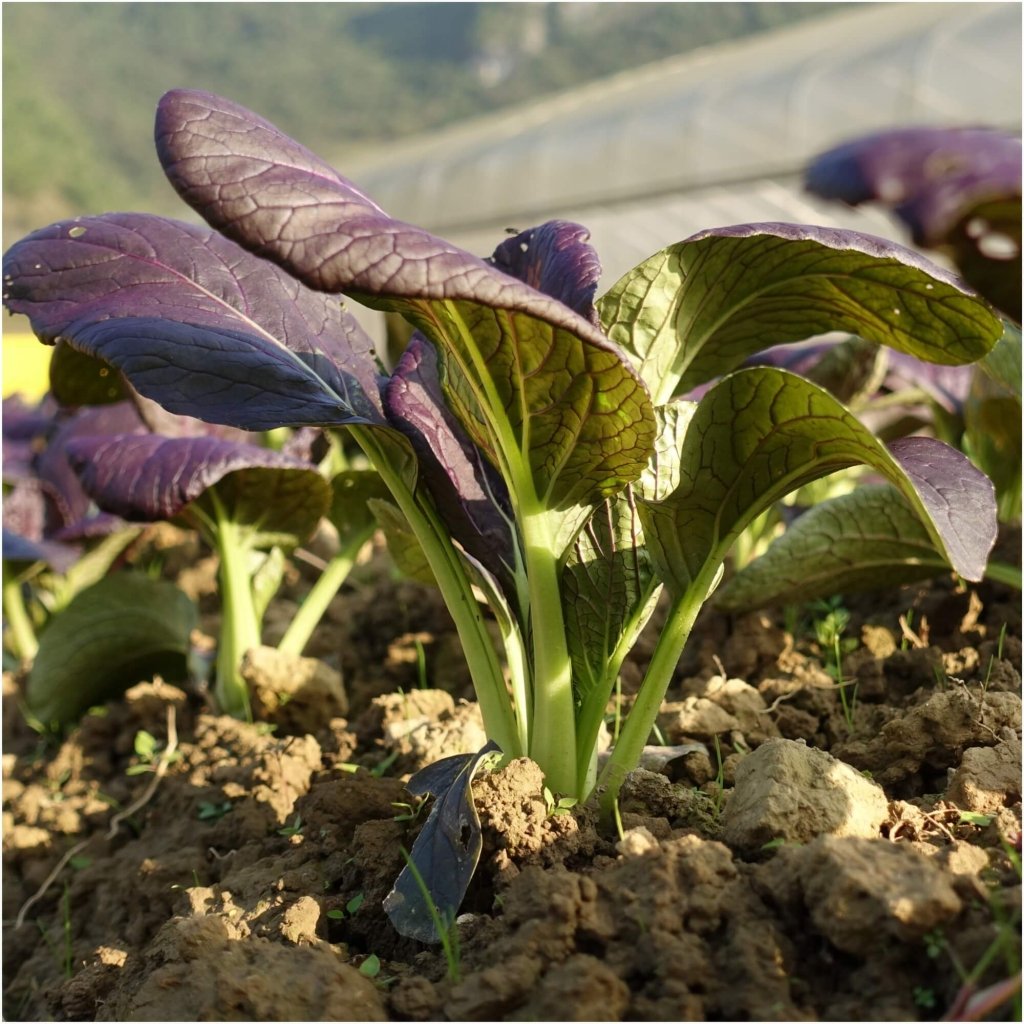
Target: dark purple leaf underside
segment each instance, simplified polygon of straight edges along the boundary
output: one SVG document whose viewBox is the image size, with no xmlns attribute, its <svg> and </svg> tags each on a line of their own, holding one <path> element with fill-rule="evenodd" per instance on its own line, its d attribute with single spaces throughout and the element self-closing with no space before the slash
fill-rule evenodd
<svg viewBox="0 0 1024 1024">
<path fill-rule="evenodd" d="M 474 873 L 482 847 L 482 837 L 471 788 L 473 777 L 485 757 L 498 749 L 492 741 L 476 754 L 462 754 L 446 757 L 417 772 L 407 783 L 408 791 L 417 796 L 433 795 L 434 805 L 413 846 L 409 859 L 421 878 L 419 882 L 409 865 L 402 871 L 384 902 L 384 908 L 397 931 L 404 936 L 426 942 L 436 942 L 440 939 L 434 919 L 436 913 L 444 923 L 453 922 Z M 429 898 L 433 904 L 435 914 L 425 901 Z"/>
<path fill-rule="evenodd" d="M 505 579 L 514 562 L 513 543 L 509 527 L 511 516 L 507 490 L 503 481 L 445 406 L 438 370 L 438 357 L 433 347 L 420 336 L 415 335 L 396 368 L 385 390 L 386 411 L 393 424 L 410 438 L 419 460 L 420 471 L 427 482 L 439 512 L 457 540 L 492 572 Z"/>
<path fill-rule="evenodd" d="M 26 314 L 41 341 L 54 344 L 59 338 L 121 370 L 139 392 L 174 412 L 253 430 L 289 425 L 381 421 L 371 342 L 337 301 L 312 291 L 212 231 L 178 222 L 136 214 L 112 214 L 59 223 L 28 236 L 10 249 L 4 259 L 4 303 L 10 310 Z"/>
</svg>

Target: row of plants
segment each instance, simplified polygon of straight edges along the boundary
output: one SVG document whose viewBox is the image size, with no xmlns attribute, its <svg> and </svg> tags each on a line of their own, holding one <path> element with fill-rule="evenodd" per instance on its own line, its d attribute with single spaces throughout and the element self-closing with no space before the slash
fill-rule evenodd
<svg viewBox="0 0 1024 1024">
<path fill-rule="evenodd" d="M 189 641 L 195 610 L 170 584 L 139 571 L 111 573 L 147 520 L 193 527 L 219 556 L 222 619 L 211 693 L 219 709 L 243 717 L 251 712 L 239 661 L 260 639 L 260 623 L 290 555 L 326 520 L 335 536 L 333 555 L 281 645 L 298 654 L 369 536 L 382 526 L 398 566 L 433 579 L 452 614 L 491 742 L 481 753 L 448 759 L 420 773 L 408 788 L 438 797 L 386 908 L 400 932 L 431 941 L 458 906 L 480 850 L 469 786 L 474 772 L 495 758 L 532 757 L 556 799 L 595 800 L 611 816 L 623 778 L 638 762 L 698 612 L 715 594 L 737 542 L 745 563 L 784 522 L 782 536 L 718 592 L 723 608 L 807 598 L 949 572 L 977 581 L 988 571 L 1019 580 L 1019 569 L 990 565 L 998 514 L 1020 517 L 1019 436 L 1013 472 L 989 423 L 994 401 L 1020 406 L 1020 329 L 950 273 L 903 246 L 874 237 L 806 225 L 750 224 L 708 230 L 654 254 L 598 297 L 599 259 L 582 226 L 557 220 L 509 236 L 484 260 L 387 214 L 352 183 L 258 115 L 209 93 L 175 89 L 159 102 L 156 150 L 171 184 L 210 227 L 132 213 L 75 218 L 38 230 L 4 254 L 4 303 L 54 349 L 51 405 L 5 415 L 5 608 L 8 650 L 33 662 L 26 685 L 27 709 L 45 726 L 64 723 L 142 671 L 204 675 Z M 621 668 L 661 599 L 668 613 L 629 715 L 599 772 L 598 738 Z M 404 317 L 413 334 L 394 365 L 384 366 L 345 300 Z M 859 467 L 871 477 L 794 518 L 821 479 Z M 799 353 L 801 373 L 786 368 L 791 344 L 837 330 L 854 337 Z M 948 382 L 920 367 L 966 368 L 968 389 L 950 410 Z M 949 440 L 906 434 L 923 414 Z M 997 490 L 961 448 L 997 477 Z M 8 506 L 27 510 L 21 524 L 8 519 Z M 32 625 L 49 616 L 37 643 Z"/>
</svg>

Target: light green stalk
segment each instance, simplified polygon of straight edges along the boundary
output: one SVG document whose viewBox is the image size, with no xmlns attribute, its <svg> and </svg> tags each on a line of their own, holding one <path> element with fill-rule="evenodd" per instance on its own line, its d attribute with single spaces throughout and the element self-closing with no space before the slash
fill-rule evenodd
<svg viewBox="0 0 1024 1024">
<path fill-rule="evenodd" d="M 571 663 L 568 651 L 559 584 L 559 567 L 548 514 L 544 511 L 533 513 L 523 510 L 520 520 L 529 593 L 533 662 L 533 706 L 529 754 L 543 770 L 548 787 L 555 793 L 580 796 L 576 765 L 576 730 Z"/>
<path fill-rule="evenodd" d="M 248 650 L 259 645 L 261 639 L 259 618 L 255 607 L 248 563 L 250 550 L 245 528 L 228 518 L 217 496 L 211 492 L 216 517 L 213 540 L 220 559 L 219 575 L 221 595 L 222 617 L 217 657 L 214 697 L 220 711 L 251 722 L 252 716 L 248 690 L 240 671 L 242 658 Z"/>
<path fill-rule="evenodd" d="M 21 579 L 5 571 L 2 592 L 3 609 L 12 644 L 13 653 L 21 660 L 27 662 L 33 659 L 38 649 L 38 641 L 24 602 Z"/>
<path fill-rule="evenodd" d="M 313 586 L 305 597 L 278 645 L 278 650 L 297 656 L 301 654 L 329 605 L 347 578 L 361 549 L 373 534 L 375 527 L 371 525 L 358 533 L 332 557 Z"/>
<path fill-rule="evenodd" d="M 716 582 L 720 562 L 710 559 L 683 595 L 673 603 L 639 692 L 608 761 L 597 782 L 602 816 L 610 821 L 619 791 L 626 775 L 637 766 L 657 718 L 658 713 L 696 618 Z"/>
<path fill-rule="evenodd" d="M 423 550 L 458 632 L 479 703 L 487 734 L 509 758 L 527 754 L 520 743 L 518 726 L 498 658 L 464 567 L 443 525 L 427 499 L 414 496 L 392 465 L 369 428 L 352 427 L 351 432 L 380 475 L 408 522 Z"/>
</svg>

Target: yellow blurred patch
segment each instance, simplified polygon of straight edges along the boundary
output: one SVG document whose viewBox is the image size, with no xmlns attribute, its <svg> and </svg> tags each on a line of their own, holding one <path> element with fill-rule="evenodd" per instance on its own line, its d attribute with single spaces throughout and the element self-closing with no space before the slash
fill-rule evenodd
<svg viewBox="0 0 1024 1024">
<path fill-rule="evenodd" d="M 49 389 L 48 370 L 53 347 L 41 344 L 30 331 L 9 332 L 5 331 L 2 336 L 2 393 L 5 397 L 19 392 L 26 400 L 38 400 Z"/>
</svg>

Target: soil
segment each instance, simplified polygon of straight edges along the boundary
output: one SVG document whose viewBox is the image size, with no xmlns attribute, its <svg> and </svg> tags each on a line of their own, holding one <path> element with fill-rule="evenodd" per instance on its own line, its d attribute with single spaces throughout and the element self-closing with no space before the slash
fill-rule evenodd
<svg viewBox="0 0 1024 1024">
<path fill-rule="evenodd" d="M 842 676 L 857 683 L 852 713 L 845 710 L 810 622 L 772 611 L 731 617 L 707 608 L 697 624 L 658 723 L 665 743 L 622 789 L 620 829 L 602 829 L 592 807 L 554 807 L 536 765 L 521 759 L 473 783 L 485 847 L 458 922 L 455 952 L 400 937 L 380 908 L 423 821 L 404 785 L 410 773 L 446 754 L 478 750 L 485 739 L 450 621 L 432 589 L 397 578 L 378 555 L 337 598 L 308 651 L 322 663 L 289 668 L 275 685 L 273 654 L 252 659 L 260 719 L 251 725 L 212 713 L 204 695 L 152 679 L 90 714 L 60 742 L 40 740 L 19 714 L 17 675 L 4 676 L 4 1018 L 8 1020 L 855 1020 L 1018 1019 L 1012 989 L 1020 964 L 1021 739 L 1021 613 L 1018 593 L 993 583 L 960 587 L 950 580 L 844 601 L 851 614 Z M 177 749 L 158 772 L 135 752 L 140 729 Z M 648 634 L 624 672 L 625 704 L 652 648 Z M 287 593 L 271 611 L 268 641 L 293 608 Z M 210 566 L 189 565 L 187 583 L 202 595 Z"/>
</svg>

